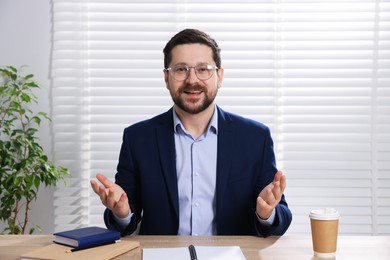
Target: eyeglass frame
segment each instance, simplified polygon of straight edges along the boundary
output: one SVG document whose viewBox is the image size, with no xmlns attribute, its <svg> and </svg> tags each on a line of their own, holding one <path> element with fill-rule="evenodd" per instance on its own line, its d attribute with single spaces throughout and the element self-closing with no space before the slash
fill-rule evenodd
<svg viewBox="0 0 390 260">
<path fill-rule="evenodd" d="M 187 80 L 190 74 L 190 72 L 191 68 L 193 68 L 195 72 L 196 77 L 200 80 L 205 81 L 210 79 L 214 74 L 214 72 L 218 70 L 219 68 L 215 65 L 210 64 L 206 63 L 202 63 L 195 66 L 189 66 L 185 64 L 177 64 L 171 67 L 169 67 L 163 70 L 170 72 L 168 73 L 177 81 L 183 81 Z M 173 69 L 178 66 L 182 66 L 186 68 L 186 76 L 184 79 L 180 80 L 175 78 L 173 74 Z M 204 66 L 206 65 L 208 70 L 212 70 L 210 77 L 203 79 L 199 78 L 196 67 L 197 68 L 199 66 Z"/>
</svg>

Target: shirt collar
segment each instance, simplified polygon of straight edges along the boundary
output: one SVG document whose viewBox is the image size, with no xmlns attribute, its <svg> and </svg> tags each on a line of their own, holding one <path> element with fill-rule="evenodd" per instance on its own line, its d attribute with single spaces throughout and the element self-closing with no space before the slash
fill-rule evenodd
<svg viewBox="0 0 390 260">
<path fill-rule="evenodd" d="M 207 132 L 211 132 L 210 131 L 216 134 L 218 134 L 218 116 L 217 107 L 218 106 L 214 105 L 215 107 L 214 112 L 210 121 L 206 134 L 207 136 Z M 185 131 L 185 129 L 174 108 L 173 111 L 173 120 L 174 132 L 177 133 L 178 127 Z"/>
</svg>

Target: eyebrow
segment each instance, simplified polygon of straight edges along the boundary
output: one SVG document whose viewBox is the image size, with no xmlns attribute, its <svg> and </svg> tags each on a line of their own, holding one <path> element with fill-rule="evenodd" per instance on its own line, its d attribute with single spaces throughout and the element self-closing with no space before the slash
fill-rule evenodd
<svg viewBox="0 0 390 260">
<path fill-rule="evenodd" d="M 212 65 L 216 66 L 216 65 L 205 62 L 200 62 L 198 63 L 194 66 L 203 65 Z M 178 63 L 171 66 L 171 67 L 180 65 L 184 65 L 189 67 L 193 67 L 187 64 L 188 63 L 180 62 L 182 63 Z"/>
</svg>

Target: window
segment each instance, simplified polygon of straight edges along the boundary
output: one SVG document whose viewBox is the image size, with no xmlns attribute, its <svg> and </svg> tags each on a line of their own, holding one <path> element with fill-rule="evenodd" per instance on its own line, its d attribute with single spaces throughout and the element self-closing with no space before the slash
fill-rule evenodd
<svg viewBox="0 0 390 260">
<path fill-rule="evenodd" d="M 321 207 L 335 207 L 341 212 L 340 234 L 390 234 L 390 3 L 383 1 L 326 1 L 190 0 L 125 0 L 101 1 L 53 0 L 53 49 L 52 60 L 54 147 L 56 161 L 69 168 L 73 176 L 66 187 L 59 187 L 55 196 L 55 230 L 63 230 L 89 225 L 104 225 L 102 215 L 104 208 L 90 187 L 89 180 L 99 171 L 114 179 L 123 128 L 171 108 L 172 102 L 163 80 L 163 46 L 174 34 L 185 28 L 197 28 L 205 31 L 215 38 L 222 49 L 222 65 L 225 69 L 225 77 L 216 102 L 224 109 L 263 122 L 271 128 L 279 167 L 286 174 L 288 185 L 285 193 L 294 217 L 289 233 L 304 233 L 310 230 L 308 214 L 311 209 Z"/>
</svg>

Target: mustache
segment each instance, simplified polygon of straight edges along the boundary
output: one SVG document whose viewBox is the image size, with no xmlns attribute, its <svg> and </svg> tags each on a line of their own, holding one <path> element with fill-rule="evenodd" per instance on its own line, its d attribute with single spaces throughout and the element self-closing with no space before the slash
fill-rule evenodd
<svg viewBox="0 0 390 260">
<path fill-rule="evenodd" d="M 202 86 L 198 84 L 191 85 L 188 84 L 184 85 L 181 89 L 181 91 L 205 91 L 205 88 Z"/>
</svg>

